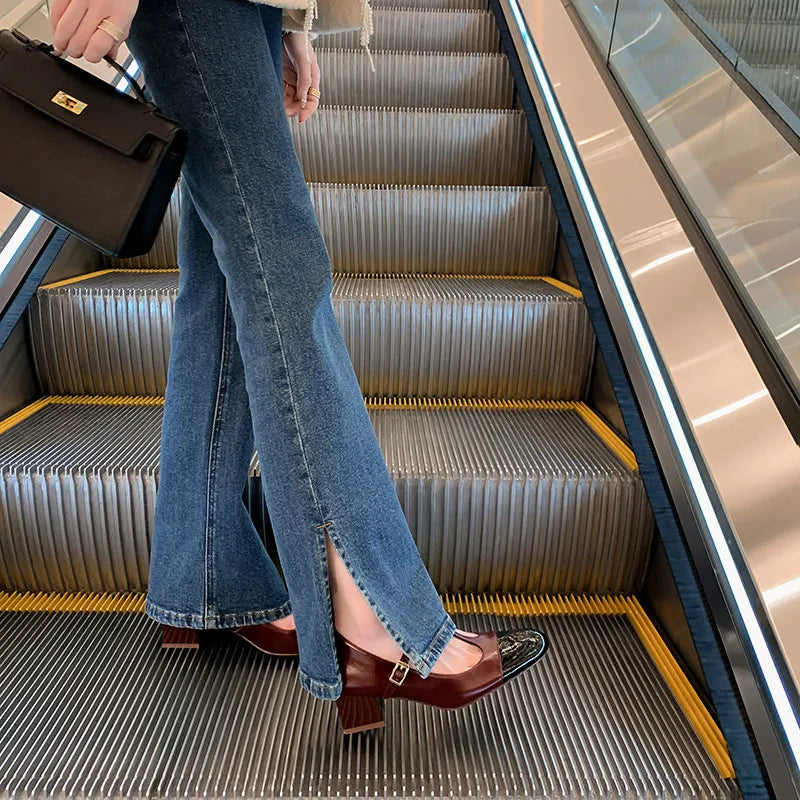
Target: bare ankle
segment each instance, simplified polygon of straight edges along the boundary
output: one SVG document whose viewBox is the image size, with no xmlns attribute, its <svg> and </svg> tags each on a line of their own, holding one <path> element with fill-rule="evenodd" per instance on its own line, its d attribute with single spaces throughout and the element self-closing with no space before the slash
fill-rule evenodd
<svg viewBox="0 0 800 800">
<path fill-rule="evenodd" d="M 293 614 L 290 614 L 286 616 L 273 621 L 271 624 L 280 629 L 285 630 L 292 630 L 296 627 L 294 619 Z"/>
<path fill-rule="evenodd" d="M 456 674 L 470 669 L 476 665 L 481 659 L 483 652 L 479 646 L 453 636 L 432 668 L 431 672 L 435 674 Z"/>
</svg>

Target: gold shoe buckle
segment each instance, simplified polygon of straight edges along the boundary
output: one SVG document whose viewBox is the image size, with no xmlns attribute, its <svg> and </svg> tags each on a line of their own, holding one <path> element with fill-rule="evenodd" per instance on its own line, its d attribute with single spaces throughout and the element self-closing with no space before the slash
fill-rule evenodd
<svg viewBox="0 0 800 800">
<path fill-rule="evenodd" d="M 389 681 L 394 684 L 399 686 L 403 684 L 410 670 L 409 664 L 399 661 L 394 666 L 392 672 L 389 677 Z"/>
</svg>

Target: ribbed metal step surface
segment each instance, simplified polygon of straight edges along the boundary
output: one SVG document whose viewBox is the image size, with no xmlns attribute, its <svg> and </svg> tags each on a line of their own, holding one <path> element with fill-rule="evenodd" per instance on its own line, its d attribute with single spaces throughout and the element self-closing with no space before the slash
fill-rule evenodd
<svg viewBox="0 0 800 800">
<path fill-rule="evenodd" d="M 402 50 L 444 52 L 500 52 L 499 33 L 492 13 L 487 10 L 465 10 L 376 7 L 373 11 L 374 32 L 370 42 L 371 50 Z M 356 29 L 318 37 L 314 44 L 316 51 L 331 48 L 357 49 L 359 45 L 359 33 Z"/>
<path fill-rule="evenodd" d="M 499 53 L 463 53 L 379 51 L 372 54 L 377 73 L 372 72 L 367 61 L 361 58 L 357 50 L 320 48 L 317 53 L 318 64 L 324 79 L 326 104 L 337 105 L 454 108 L 511 108 L 513 99 L 513 81 L 505 56 Z"/>
<path fill-rule="evenodd" d="M 726 20 L 734 20 L 745 22 L 751 19 L 789 22 L 797 21 L 800 8 L 796 0 L 750 0 L 681 0 L 682 4 L 691 5 L 711 22 L 716 22 Z"/>
<path fill-rule="evenodd" d="M 480 397 L 503 397 L 513 399 L 580 399 L 588 384 L 594 346 L 594 334 L 582 298 L 544 279 L 451 277 L 354 276 L 333 275 L 332 304 L 362 389 L 368 395 Z M 104 271 L 51 289 L 41 287 L 29 309 L 29 332 L 37 375 L 46 394 L 90 394 L 163 395 L 166 387 L 174 304 L 178 289 L 177 271 Z"/>
<path fill-rule="evenodd" d="M 765 65 L 755 66 L 758 81 L 764 86 L 772 90 L 796 114 L 800 116 L 800 52 L 797 56 L 798 63 L 794 65 Z"/>
<path fill-rule="evenodd" d="M 433 9 L 466 9 L 486 10 L 489 6 L 487 0 L 425 0 L 425 7 Z M 390 8 L 419 8 L 419 0 L 374 0 L 371 4 L 373 9 Z"/>
<path fill-rule="evenodd" d="M 690 11 L 695 10 L 731 44 L 740 59 L 755 70 L 756 74 L 752 79 L 756 88 L 770 90 L 796 114 L 800 115 L 800 2 L 795 0 L 689 0 L 679 0 Z"/>
<path fill-rule="evenodd" d="M 800 19 L 796 18 L 792 21 L 739 21 L 721 20 L 715 25 L 724 38 L 738 48 L 741 55 L 748 63 L 791 63 L 796 62 L 800 47 Z"/>
<path fill-rule="evenodd" d="M 626 614 L 520 616 L 453 614 L 458 627 L 468 630 L 537 627 L 549 637 L 551 647 L 545 659 L 494 693 L 461 710 L 443 711 L 402 700 L 386 701 L 386 728 L 369 734 L 345 736 L 340 732 L 333 702 L 314 699 L 298 686 L 295 660 L 267 656 L 225 631 L 206 631 L 199 651 L 161 651 L 157 624 L 141 613 L 54 612 L 0 613 L 0 682 L 6 688 L 0 710 L 0 795 L 27 800 L 62 797 L 90 800 L 112 797 L 159 798 L 515 797 L 554 800 L 714 799 L 739 797 L 734 783 L 724 780 Z"/>
<path fill-rule="evenodd" d="M 546 275 L 551 272 L 555 258 L 557 222 L 547 188 L 534 186 L 417 186 L 341 183 L 309 183 L 309 190 L 334 271 L 352 273 L 406 273 L 521 275 Z M 151 254 L 136 259 L 104 260 L 107 267 L 140 268 L 177 267 L 176 239 L 178 203 L 174 201 L 169 210 L 170 221 L 165 225 Z"/>
<path fill-rule="evenodd" d="M 465 407 L 369 408 L 369 413 L 412 533 L 436 584 L 442 591 L 633 592 L 640 588 L 649 553 L 654 521 L 633 459 L 612 452 L 583 404 L 528 404 L 519 408 Z M 157 400 L 82 403 L 79 399 L 44 403 L 0 435 L 0 590 L 109 591 L 147 589 L 149 546 L 158 476 L 161 406 Z"/>
<path fill-rule="evenodd" d="M 532 144 L 523 112 L 519 110 L 398 109 L 375 107 L 336 107 L 324 106 L 315 112 L 312 123 L 292 127 L 294 142 L 305 177 L 310 181 L 363 183 L 494 184 L 520 185 L 527 182 L 532 158 Z"/>
</svg>

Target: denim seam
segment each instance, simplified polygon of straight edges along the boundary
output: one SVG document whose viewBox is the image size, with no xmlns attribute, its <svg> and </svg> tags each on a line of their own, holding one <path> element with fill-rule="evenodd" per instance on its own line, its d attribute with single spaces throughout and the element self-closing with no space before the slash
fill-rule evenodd
<svg viewBox="0 0 800 800">
<path fill-rule="evenodd" d="M 313 501 L 322 520 L 326 515 L 321 513 L 321 508 L 313 482 L 302 433 L 295 405 L 291 377 L 278 321 L 274 311 L 274 305 L 264 270 L 263 260 L 255 232 L 254 224 L 247 206 L 231 152 L 215 106 L 212 100 L 189 35 L 179 0 L 175 0 L 176 9 L 196 71 L 215 121 L 241 203 L 248 227 L 253 249 L 257 259 L 283 363 L 289 394 L 290 404 L 303 460 Z M 276 207 L 280 204 L 276 201 Z"/>
<path fill-rule="evenodd" d="M 417 670 L 422 678 L 427 677 L 430 673 L 432 668 L 453 636 L 456 628 L 451 616 L 447 615 L 442 624 L 430 643 L 419 653 L 419 665 L 415 664 Z"/>
<path fill-rule="evenodd" d="M 333 527 L 334 531 L 328 530 L 328 534 L 337 550 L 349 573 L 377 617 L 404 653 L 408 655 L 414 667 L 419 673 L 421 677 L 426 677 L 437 659 L 452 636 L 456 626 L 447 613 L 443 623 L 439 626 L 430 643 L 420 652 L 410 647 L 402 635 L 392 626 L 366 589 L 360 579 L 355 573 L 338 536 L 335 532 L 335 524 L 330 522 L 318 527 Z"/>
<path fill-rule="evenodd" d="M 217 471 L 220 418 L 223 412 L 227 396 L 229 370 L 227 369 L 229 361 L 228 355 L 229 327 L 226 301 L 223 308 L 223 319 L 221 335 L 220 362 L 219 373 L 209 443 L 209 451 L 207 465 L 206 502 L 206 520 L 204 540 L 204 599 L 203 616 L 209 618 L 210 600 L 213 602 L 214 587 L 213 583 L 214 567 L 213 545 L 215 509 L 216 503 L 213 488 Z"/>
<path fill-rule="evenodd" d="M 298 666 L 298 671 L 299 681 L 302 687 L 308 691 L 315 697 L 322 700 L 336 700 L 341 696 L 343 689 L 343 684 L 341 678 L 334 684 L 320 681 L 312 677 Z"/>
<path fill-rule="evenodd" d="M 260 624 L 266 622 L 271 622 L 286 616 L 291 612 L 291 605 L 288 601 L 276 607 L 246 612 L 238 612 L 205 616 L 197 614 L 170 610 L 163 607 L 146 598 L 145 603 L 145 611 L 148 616 L 157 621 L 165 624 L 180 623 L 179 627 L 186 627 L 199 629 L 212 628 L 235 627 L 242 625 Z"/>
<path fill-rule="evenodd" d="M 317 574 L 321 581 L 320 586 L 324 588 L 324 601 L 326 612 L 326 627 L 329 639 L 329 644 L 333 653 L 337 653 L 330 586 L 329 566 L 325 536 L 327 530 L 333 523 L 329 521 L 315 527 L 317 531 L 321 530 L 321 535 L 316 536 L 317 547 L 322 550 L 318 557 Z M 337 661 L 338 680 L 340 684 L 342 680 Z"/>
</svg>

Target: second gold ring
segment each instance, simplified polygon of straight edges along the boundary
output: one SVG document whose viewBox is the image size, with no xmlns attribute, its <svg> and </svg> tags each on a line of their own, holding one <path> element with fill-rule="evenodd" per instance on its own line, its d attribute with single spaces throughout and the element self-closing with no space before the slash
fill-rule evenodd
<svg viewBox="0 0 800 800">
<path fill-rule="evenodd" d="M 317 97 L 317 98 L 321 97 L 321 92 L 317 89 L 314 87 L 310 87 L 307 94 Z"/>
<path fill-rule="evenodd" d="M 123 30 L 109 19 L 104 19 L 98 24 L 97 28 L 104 31 L 110 35 L 115 41 L 120 42 L 125 39 L 125 34 Z"/>
</svg>

